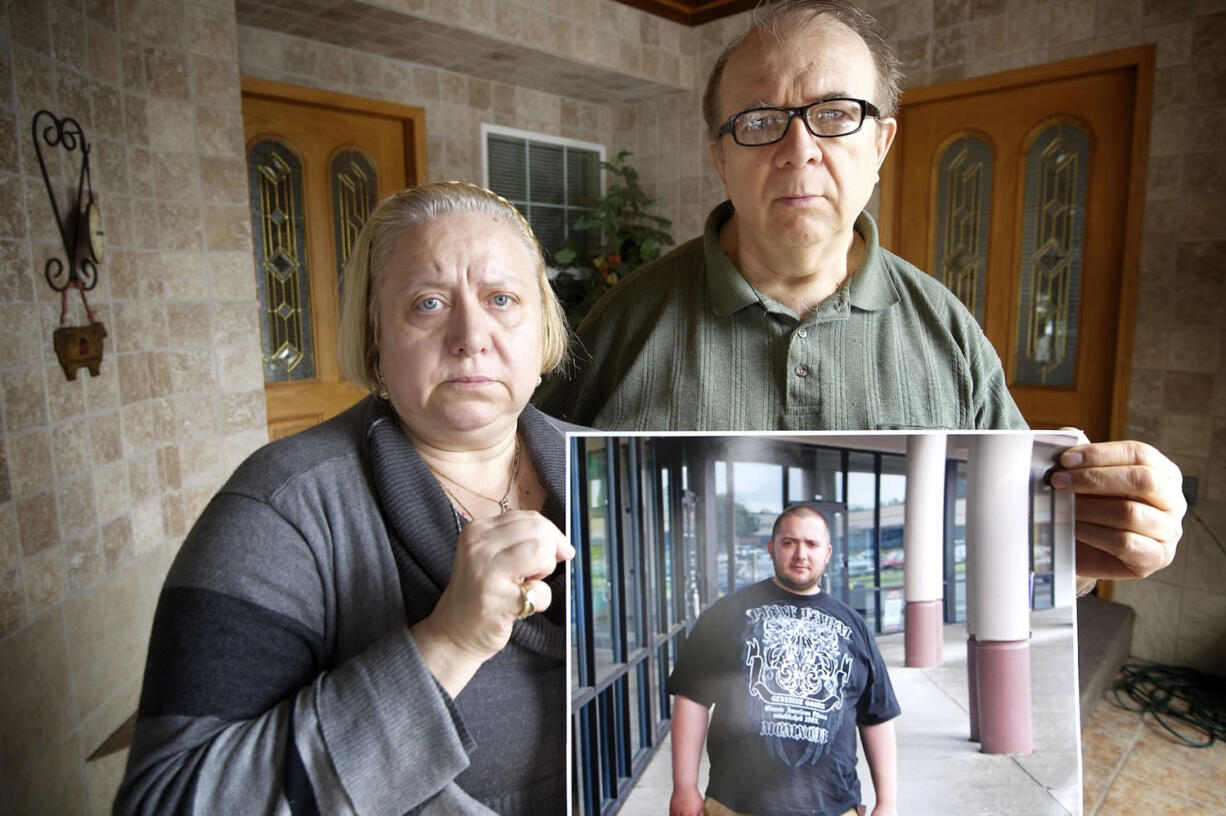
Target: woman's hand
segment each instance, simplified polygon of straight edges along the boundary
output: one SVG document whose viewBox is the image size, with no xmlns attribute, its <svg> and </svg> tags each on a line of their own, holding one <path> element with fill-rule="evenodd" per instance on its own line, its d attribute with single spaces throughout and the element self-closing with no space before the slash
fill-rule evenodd
<svg viewBox="0 0 1226 816">
<path fill-rule="evenodd" d="M 431 615 L 409 628 L 424 662 L 452 697 L 456 696 L 484 661 L 500 651 L 509 640 L 514 622 L 524 606 L 524 597 L 519 585 L 527 583 L 537 613 L 548 608 L 552 602 L 550 588 L 541 580 L 553 573 L 557 563 L 572 558 L 575 551 L 557 527 L 536 511 L 518 510 L 468 523 L 459 535 L 451 580 Z"/>
</svg>

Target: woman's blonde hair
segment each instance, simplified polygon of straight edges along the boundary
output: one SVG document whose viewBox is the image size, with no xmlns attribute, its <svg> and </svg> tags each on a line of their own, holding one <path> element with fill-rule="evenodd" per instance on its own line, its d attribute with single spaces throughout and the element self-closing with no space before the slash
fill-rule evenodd
<svg viewBox="0 0 1226 816">
<path fill-rule="evenodd" d="M 542 373 L 551 372 L 563 362 L 568 344 L 568 328 L 563 310 L 548 280 L 543 254 L 530 226 L 516 208 L 505 199 L 484 188 L 464 182 L 439 182 L 403 189 L 384 199 L 366 219 L 346 264 L 343 283 L 339 343 L 339 360 L 342 372 L 347 379 L 373 393 L 378 390 L 378 357 L 379 315 L 377 294 L 383 281 L 390 255 L 404 229 L 427 224 L 444 215 L 466 213 L 488 214 L 500 219 L 514 230 L 533 259 L 542 307 Z"/>
</svg>

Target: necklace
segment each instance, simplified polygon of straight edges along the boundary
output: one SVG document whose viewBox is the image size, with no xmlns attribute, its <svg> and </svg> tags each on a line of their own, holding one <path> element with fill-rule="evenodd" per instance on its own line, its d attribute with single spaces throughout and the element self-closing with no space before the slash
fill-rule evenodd
<svg viewBox="0 0 1226 816">
<path fill-rule="evenodd" d="M 513 463 L 509 481 L 505 492 L 501 499 L 491 497 L 456 482 L 432 467 L 429 468 L 436 477 L 459 489 L 470 493 L 500 506 L 500 513 L 505 513 L 511 510 L 510 502 L 515 486 L 520 466 L 521 456 L 520 442 L 516 435 Z M 470 519 L 475 517 L 455 495 L 452 491 L 448 490 L 446 485 L 440 485 L 448 497 L 460 507 Z"/>
<path fill-rule="evenodd" d="M 457 515 L 471 520 L 475 518 L 471 511 L 449 490 L 446 485 L 440 484 L 444 492 L 450 500 L 459 509 L 455 511 Z"/>
</svg>

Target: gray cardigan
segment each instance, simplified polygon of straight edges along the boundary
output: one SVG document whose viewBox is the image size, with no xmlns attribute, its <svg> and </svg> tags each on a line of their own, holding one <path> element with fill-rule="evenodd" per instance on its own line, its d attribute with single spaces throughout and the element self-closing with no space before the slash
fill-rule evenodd
<svg viewBox="0 0 1226 816">
<path fill-rule="evenodd" d="M 313 429 L 263 447 L 242 464 L 195 524 L 168 574 L 155 617 L 134 741 L 115 813 L 198 813 L 549 814 L 565 812 L 565 728 L 564 601 L 514 627 L 510 645 L 482 667 L 455 701 L 435 681 L 416 651 L 407 626 L 429 614 L 450 577 L 457 531 L 451 504 L 398 427 L 387 403 L 371 398 Z M 520 417 L 520 432 L 547 494 L 545 516 L 564 527 L 565 447 L 562 426 L 529 406 Z M 562 568 L 549 579 L 556 600 L 565 598 Z"/>
</svg>

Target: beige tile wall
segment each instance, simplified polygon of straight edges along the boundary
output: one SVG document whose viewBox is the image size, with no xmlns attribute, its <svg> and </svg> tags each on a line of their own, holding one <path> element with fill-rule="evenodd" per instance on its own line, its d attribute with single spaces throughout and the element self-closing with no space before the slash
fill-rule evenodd
<svg viewBox="0 0 1226 816">
<path fill-rule="evenodd" d="M 749 15 L 745 13 L 693 28 L 681 41 L 682 51 L 697 60 L 696 83 L 689 89 L 642 102 L 617 105 L 618 127 L 634 134 L 628 142 L 645 185 L 657 200 L 661 213 L 673 221 L 672 234 L 678 243 L 700 234 L 708 211 L 724 198 L 722 184 L 712 165 L 701 110 L 701 97 L 711 66 L 729 39 L 742 31 L 748 23 Z"/>
<path fill-rule="evenodd" d="M 0 812 L 104 813 L 122 770 L 123 755 L 87 766 L 85 758 L 134 710 L 156 592 L 187 524 L 237 461 L 266 439 L 239 102 L 237 30 L 232 6 L 166 0 L 91 0 L 87 3 L 10 1 L 0 6 L 0 264 L 0 472 Z M 91 145 L 91 176 L 102 207 L 108 252 L 88 301 L 108 331 L 100 376 L 66 381 L 50 345 L 60 304 L 41 276 L 46 259 L 64 255 L 30 137 L 30 118 L 41 108 L 79 120 Z M 65 153 L 47 149 L 61 200 L 76 175 Z M 79 298 L 71 297 L 69 323 L 87 321 Z"/>
<path fill-rule="evenodd" d="M 488 123 L 603 144 L 616 152 L 612 110 L 609 106 L 580 101 L 521 86 L 516 86 L 424 65 L 409 63 L 264 29 L 245 26 L 238 28 L 241 68 L 244 75 L 426 108 L 428 180 L 461 180 L 481 182 L 482 171 L 480 124 Z"/>
</svg>

